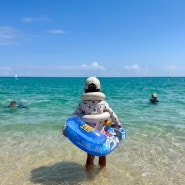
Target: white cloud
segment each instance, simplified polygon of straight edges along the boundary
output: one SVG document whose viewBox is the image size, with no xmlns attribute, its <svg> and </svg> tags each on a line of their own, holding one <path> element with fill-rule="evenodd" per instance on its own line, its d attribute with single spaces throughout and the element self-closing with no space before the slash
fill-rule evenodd
<svg viewBox="0 0 185 185">
<path fill-rule="evenodd" d="M 165 66 L 164 69 L 167 70 L 171 71 L 175 71 L 181 69 L 177 66 L 173 65 L 167 65 L 169 66 Z"/>
<path fill-rule="evenodd" d="M 13 69 L 11 67 L 7 66 L 0 66 L 0 76 L 11 76 L 13 71 Z"/>
<path fill-rule="evenodd" d="M 131 66 L 125 65 L 124 68 L 126 70 L 131 70 L 139 72 L 141 69 L 139 65 L 137 64 L 135 64 Z"/>
<path fill-rule="evenodd" d="M 52 68 L 55 68 L 59 69 L 72 70 L 77 70 L 86 71 L 93 70 L 93 71 L 95 70 L 104 71 L 106 70 L 105 67 L 102 66 L 97 63 L 99 62 L 94 62 L 90 64 L 88 65 L 89 64 L 85 64 L 74 66 L 70 65 L 72 66 L 68 65 L 69 66 L 65 65 L 67 66 L 56 66 Z"/>
<path fill-rule="evenodd" d="M 8 46 L 19 45 L 20 45 L 26 42 L 29 42 L 31 39 L 25 36 L 24 33 L 23 33 L 16 29 L 12 27 L 8 26 L 0 26 L 0 45 Z"/>
<path fill-rule="evenodd" d="M 168 76 L 184 76 L 185 72 L 185 67 L 176 65 L 166 65 L 168 66 L 164 66 L 163 70 L 164 68 L 164 74 Z"/>
<path fill-rule="evenodd" d="M 90 70 L 88 69 L 92 70 L 90 69 L 94 70 L 98 70 L 105 71 L 106 70 L 105 67 L 102 66 L 97 63 L 99 62 L 93 62 L 92 64 L 88 65 L 84 64 L 80 66 L 79 67 L 83 69 L 87 69 Z"/>
<path fill-rule="evenodd" d="M 124 66 L 124 70 L 125 74 L 123 75 L 130 76 L 145 76 L 149 75 L 149 69 L 147 68 L 143 68 L 138 65 L 138 64 L 135 64 L 131 65 L 126 65 Z"/>
<path fill-rule="evenodd" d="M 56 34 L 64 34 L 65 32 L 63 30 L 59 29 L 51 29 L 53 30 L 48 30 L 49 33 Z"/>
<path fill-rule="evenodd" d="M 20 19 L 24 22 L 29 23 L 27 22 L 32 22 L 33 20 L 34 19 L 30 17 L 27 17 Z"/>
<path fill-rule="evenodd" d="M 15 66 L 11 68 L 0 67 L 1 73 L 0 71 L 0 76 L 13 76 L 16 74 L 18 74 L 18 76 L 49 76 L 47 77 L 54 76 L 54 77 L 61 76 L 67 77 L 86 76 L 101 76 L 102 72 L 106 71 L 105 67 L 102 66 L 97 63 L 99 62 L 94 62 L 90 64 L 74 65 L 55 66 L 43 66 L 31 65 L 19 66 Z M 1 69 L 3 69 L 4 72 L 3 73 Z"/>
<path fill-rule="evenodd" d="M 1 26 L 0 29 L 0 45 L 19 45 L 20 43 L 18 39 L 20 38 L 20 35 L 17 30 L 11 27 L 5 26 Z"/>
<path fill-rule="evenodd" d="M 41 16 L 36 18 L 32 17 L 25 17 L 21 19 L 23 22 L 28 23 L 36 21 L 47 21 L 48 22 L 52 20 L 50 19 L 45 16 Z"/>
</svg>

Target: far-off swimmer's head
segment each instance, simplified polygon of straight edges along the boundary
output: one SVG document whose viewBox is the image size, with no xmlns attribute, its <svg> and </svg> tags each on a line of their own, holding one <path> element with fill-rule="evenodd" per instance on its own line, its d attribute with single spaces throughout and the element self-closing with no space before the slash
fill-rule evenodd
<svg viewBox="0 0 185 185">
<path fill-rule="evenodd" d="M 153 98 L 157 98 L 157 93 L 153 93 L 152 96 Z"/>
</svg>

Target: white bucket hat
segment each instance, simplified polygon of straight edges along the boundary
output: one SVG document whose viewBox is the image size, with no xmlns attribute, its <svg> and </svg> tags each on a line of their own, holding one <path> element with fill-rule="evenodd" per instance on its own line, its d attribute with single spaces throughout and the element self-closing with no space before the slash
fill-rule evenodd
<svg viewBox="0 0 185 185">
<path fill-rule="evenodd" d="M 152 96 L 156 98 L 157 98 L 157 93 L 153 93 Z"/>
<path fill-rule="evenodd" d="M 96 86 L 95 89 L 100 89 L 100 81 L 95 77 L 91 77 L 87 78 L 87 79 L 85 83 L 85 89 L 89 89 L 91 84 L 93 85 L 94 84 Z"/>
</svg>

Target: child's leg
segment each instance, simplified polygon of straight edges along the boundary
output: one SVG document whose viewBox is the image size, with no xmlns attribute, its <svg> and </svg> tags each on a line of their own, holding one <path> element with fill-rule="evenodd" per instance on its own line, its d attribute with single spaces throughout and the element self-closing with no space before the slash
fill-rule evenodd
<svg viewBox="0 0 185 185">
<path fill-rule="evenodd" d="M 106 156 L 102 156 L 100 157 L 99 158 L 99 164 L 101 167 L 105 167 L 106 165 Z"/>
<path fill-rule="evenodd" d="M 86 166 L 93 166 L 94 162 L 94 159 L 96 157 L 90 154 L 87 154 Z"/>
</svg>

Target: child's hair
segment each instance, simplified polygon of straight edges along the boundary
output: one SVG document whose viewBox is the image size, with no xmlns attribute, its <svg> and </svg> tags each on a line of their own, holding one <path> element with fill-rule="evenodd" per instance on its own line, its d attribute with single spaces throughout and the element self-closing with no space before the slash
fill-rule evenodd
<svg viewBox="0 0 185 185">
<path fill-rule="evenodd" d="M 93 88 L 91 89 L 85 89 L 85 93 L 94 92 L 100 92 L 100 89 Z"/>
<path fill-rule="evenodd" d="M 12 101 L 10 104 L 10 106 L 16 105 L 16 101 Z"/>
</svg>

